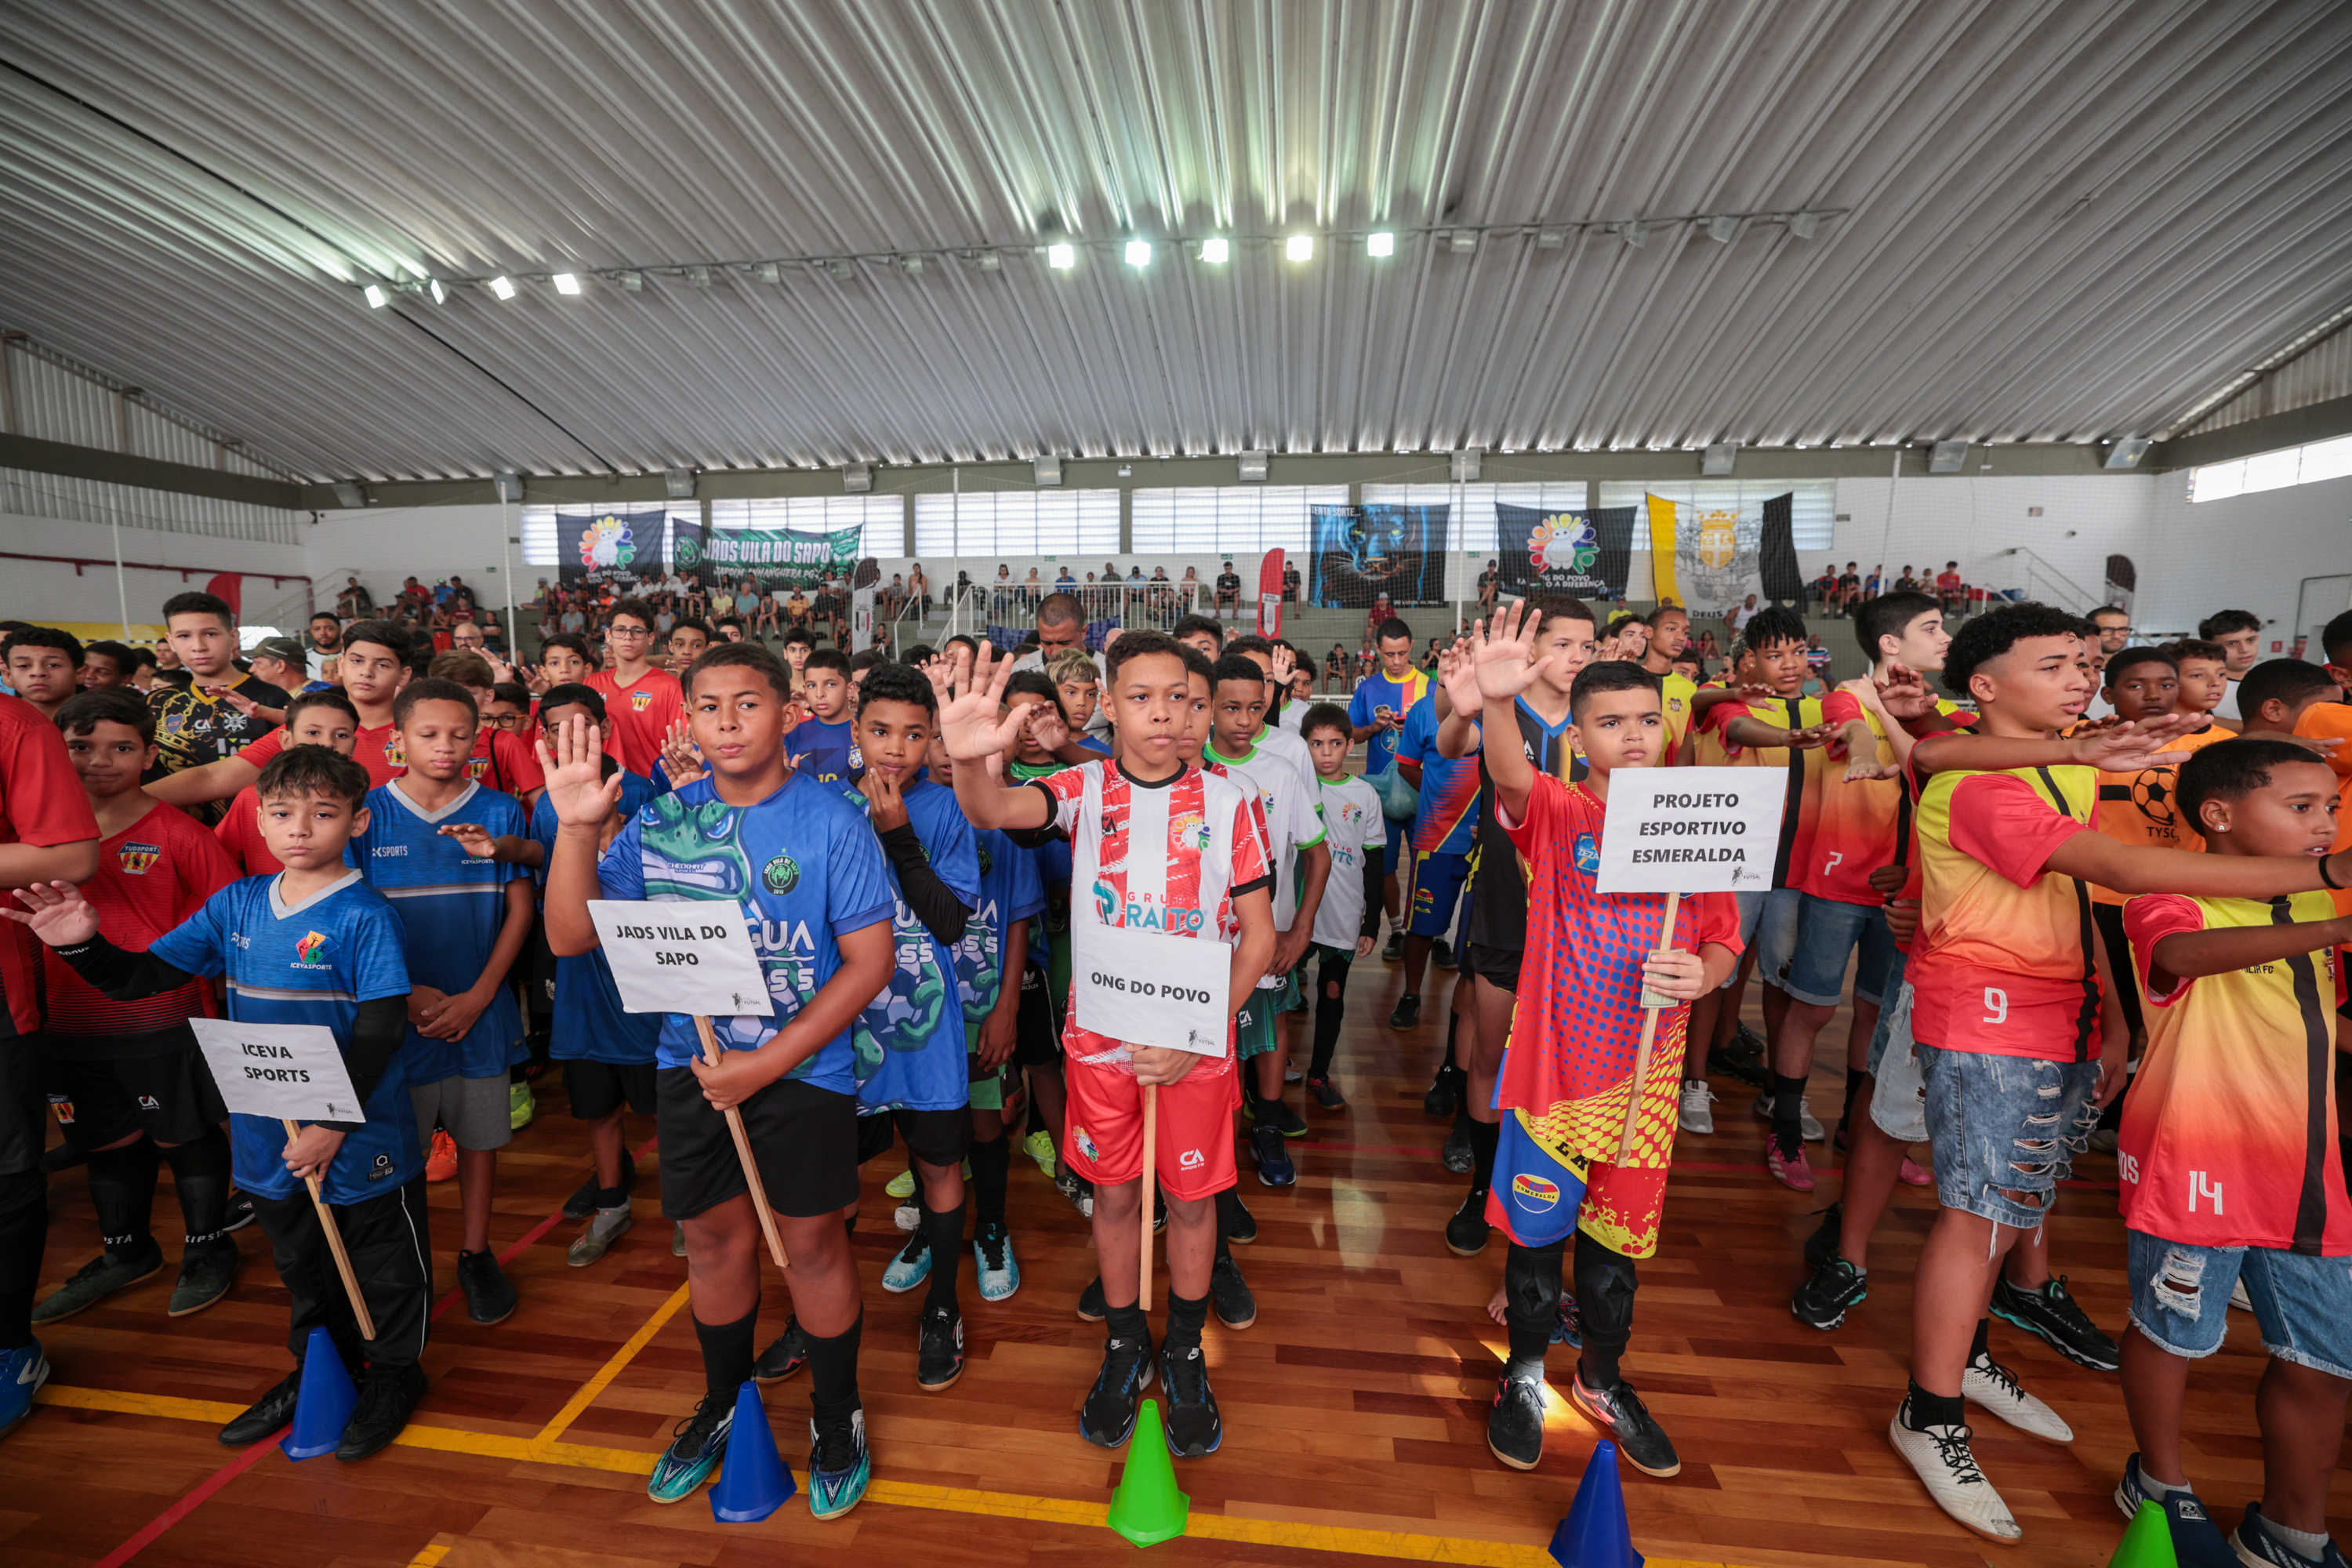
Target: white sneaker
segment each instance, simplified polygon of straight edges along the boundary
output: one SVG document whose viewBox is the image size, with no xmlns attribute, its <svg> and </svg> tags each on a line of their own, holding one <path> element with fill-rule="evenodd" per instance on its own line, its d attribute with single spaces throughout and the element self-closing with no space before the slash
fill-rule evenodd
<svg viewBox="0 0 2352 1568">
<path fill-rule="evenodd" d="M 911 1196 L 899 1202 L 894 1209 L 893 1217 L 896 1229 L 910 1233 L 920 1226 L 922 1211 L 919 1202 Z"/>
<path fill-rule="evenodd" d="M 1679 1114 L 1680 1129 L 1700 1135 L 1711 1135 L 1715 1131 L 1711 1106 L 1716 1097 L 1705 1080 L 1685 1080 L 1682 1089 Z"/>
<path fill-rule="evenodd" d="M 2074 1440 L 2071 1427 L 2050 1405 L 2022 1389 L 2014 1373 L 1984 1353 L 1974 1358 L 1963 1373 L 1962 1395 L 2013 1426 L 2047 1442 L 2064 1445 Z"/>
<path fill-rule="evenodd" d="M 1812 1114 L 1810 1108 L 1810 1095 L 1801 1099 L 1801 1132 L 1803 1142 L 1818 1142 L 1824 1141 L 1825 1133 L 1823 1126 Z M 1755 1115 L 1769 1121 L 1774 1118 L 1775 1096 L 1768 1090 L 1759 1094 L 1754 1105 Z"/>
<path fill-rule="evenodd" d="M 1958 1523 L 1990 1539 L 2011 1543 L 2021 1540 L 2021 1529 L 1977 1465 L 1970 1447 L 1969 1426 L 1940 1426 L 1915 1432 L 1903 1422 L 1907 1398 L 1889 1426 L 1890 1443 L 1916 1472 L 1936 1503 Z"/>
</svg>

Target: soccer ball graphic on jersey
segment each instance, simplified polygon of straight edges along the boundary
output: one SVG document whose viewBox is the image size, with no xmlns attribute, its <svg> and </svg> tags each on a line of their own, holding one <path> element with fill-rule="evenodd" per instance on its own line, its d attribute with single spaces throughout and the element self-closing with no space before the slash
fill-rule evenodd
<svg viewBox="0 0 2352 1568">
<path fill-rule="evenodd" d="M 2168 770 L 2151 768 L 2139 771 L 2129 786 L 2131 802 L 2146 820 L 2162 828 L 2171 829 L 2178 826 L 2178 816 L 2174 806 L 2175 789 Z"/>
<path fill-rule="evenodd" d="M 1597 531 L 1588 519 L 1573 513 L 1559 513 L 1543 519 L 1529 534 L 1530 564 L 1536 573 L 1582 574 L 1588 572 L 1598 557 Z"/>
<path fill-rule="evenodd" d="M 626 524 L 615 516 L 607 515 L 599 518 L 583 531 L 580 540 L 581 565 L 591 570 L 625 568 L 633 563 L 635 552 L 632 532 Z"/>
</svg>

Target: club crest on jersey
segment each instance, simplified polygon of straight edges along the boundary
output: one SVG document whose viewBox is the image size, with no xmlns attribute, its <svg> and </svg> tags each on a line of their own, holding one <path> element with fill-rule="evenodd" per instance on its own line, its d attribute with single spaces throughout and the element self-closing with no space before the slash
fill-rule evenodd
<svg viewBox="0 0 2352 1568">
<path fill-rule="evenodd" d="M 1525 1209 L 1538 1213 L 1548 1211 L 1555 1207 L 1559 1200 L 1560 1191 L 1557 1183 L 1537 1175 L 1523 1173 L 1514 1177 L 1512 1184 L 1513 1201 Z"/>
<path fill-rule="evenodd" d="M 121 870 L 127 875 L 143 876 L 160 860 L 163 852 L 161 847 L 152 844 L 131 842 L 121 845 L 118 851 L 118 859 Z"/>
<path fill-rule="evenodd" d="M 1173 844 L 1195 853 L 1204 852 L 1209 845 L 1210 831 L 1206 821 L 1200 813 L 1188 811 L 1178 816 L 1171 822 L 1171 839 Z"/>
<path fill-rule="evenodd" d="M 650 708 L 655 695 L 651 690 L 640 689 L 632 690 L 631 699 L 633 711 L 645 712 Z"/>
<path fill-rule="evenodd" d="M 993 858 L 990 849 L 985 845 L 976 846 L 978 868 L 982 877 L 990 874 L 993 868 Z"/>
<path fill-rule="evenodd" d="M 1073 1127 L 1071 1135 L 1072 1141 L 1081 1155 L 1090 1162 L 1099 1161 L 1100 1152 L 1095 1142 L 1084 1127 Z"/>
<path fill-rule="evenodd" d="M 184 712 L 176 710 L 166 710 L 163 716 L 163 732 L 166 735 L 174 735 L 187 725 L 187 716 Z"/>
<path fill-rule="evenodd" d="M 1114 815 L 1106 813 L 1101 819 L 1101 833 L 1103 837 L 1107 839 L 1115 836 L 1119 830 L 1119 819 Z"/>
<path fill-rule="evenodd" d="M 323 933 L 311 930 L 295 944 L 297 966 L 320 967 L 318 961 L 329 945 L 329 938 Z"/>
<path fill-rule="evenodd" d="M 1589 831 L 1577 836 L 1574 847 L 1575 864 L 1580 872 L 1589 875 L 1597 874 L 1601 858 L 1597 842 Z"/>
<path fill-rule="evenodd" d="M 795 860 L 788 854 L 779 853 L 767 863 L 761 873 L 761 884 L 771 893 L 780 896 L 791 893 L 800 881 L 800 869 Z"/>
<path fill-rule="evenodd" d="M 845 765 L 852 770 L 861 770 L 864 765 L 861 747 L 854 742 L 845 755 Z"/>
</svg>

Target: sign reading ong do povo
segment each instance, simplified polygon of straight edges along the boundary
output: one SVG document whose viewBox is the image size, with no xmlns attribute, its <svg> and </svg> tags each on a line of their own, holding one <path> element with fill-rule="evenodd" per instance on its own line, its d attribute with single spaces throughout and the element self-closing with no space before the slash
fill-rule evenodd
<svg viewBox="0 0 2352 1568">
<path fill-rule="evenodd" d="M 1771 886 L 1788 781 L 1778 770 L 1736 767 L 1618 769 L 1610 774 L 1606 820 L 1595 886 L 1600 893 L 1679 893 L 1764 891 Z"/>
<path fill-rule="evenodd" d="M 1071 921 L 1075 1022 L 1081 1027 L 1133 1045 L 1172 1048 L 1222 1057 L 1228 1042 L 1232 947 L 1220 940 L 1165 936 L 1101 924 L 1078 913 Z"/>
<path fill-rule="evenodd" d="M 625 1012 L 716 1016 L 773 1016 L 773 1004 L 740 906 L 724 900 L 591 900 L 588 907 Z"/>
</svg>

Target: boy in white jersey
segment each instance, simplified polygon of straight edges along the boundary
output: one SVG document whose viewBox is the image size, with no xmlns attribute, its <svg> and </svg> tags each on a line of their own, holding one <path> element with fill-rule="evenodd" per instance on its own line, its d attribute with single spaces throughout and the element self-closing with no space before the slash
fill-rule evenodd
<svg viewBox="0 0 2352 1568">
<path fill-rule="evenodd" d="M 1371 954 L 1380 928 L 1386 826 L 1379 795 L 1366 780 L 1345 772 L 1353 733 L 1346 709 L 1329 702 L 1307 707 L 1298 728 L 1318 770 L 1319 802 L 1331 871 L 1310 929 L 1318 963 L 1312 1058 L 1305 1081 L 1307 1092 L 1326 1110 L 1346 1110 L 1346 1100 L 1330 1079 L 1330 1065 L 1344 1009 L 1345 988 L 1350 963 Z"/>
</svg>

